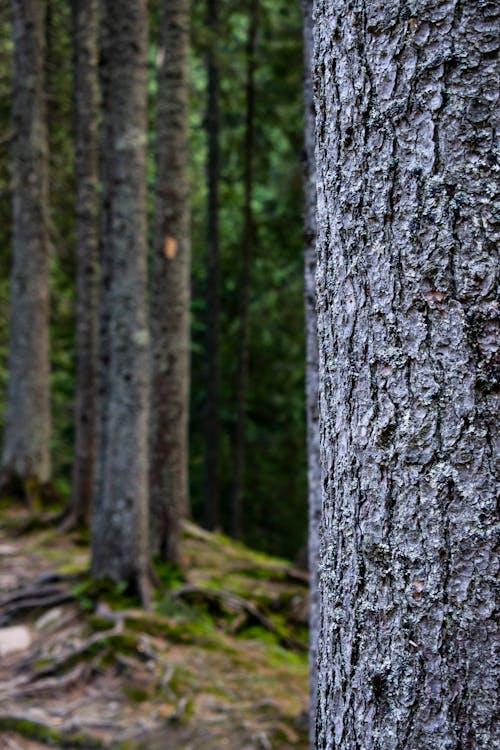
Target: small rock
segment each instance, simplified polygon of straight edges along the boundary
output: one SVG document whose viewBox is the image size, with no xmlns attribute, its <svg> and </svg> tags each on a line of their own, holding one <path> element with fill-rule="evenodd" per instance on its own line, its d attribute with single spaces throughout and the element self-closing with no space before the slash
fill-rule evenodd
<svg viewBox="0 0 500 750">
<path fill-rule="evenodd" d="M 9 654 L 26 650 L 30 647 L 32 641 L 29 629 L 25 626 L 12 626 L 14 627 L 0 628 L 0 657 L 4 657 Z"/>
<path fill-rule="evenodd" d="M 35 624 L 36 629 L 39 631 L 43 631 L 48 627 L 61 618 L 62 614 L 62 611 L 59 607 L 50 609 L 39 617 Z"/>
</svg>

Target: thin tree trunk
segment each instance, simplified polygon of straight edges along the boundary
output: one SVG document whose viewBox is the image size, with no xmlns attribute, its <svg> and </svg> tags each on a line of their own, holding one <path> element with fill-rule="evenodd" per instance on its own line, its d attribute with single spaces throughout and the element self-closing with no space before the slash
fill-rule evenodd
<svg viewBox="0 0 500 750">
<path fill-rule="evenodd" d="M 104 483 L 107 449 L 108 422 L 110 361 L 111 342 L 110 337 L 112 265 L 113 251 L 111 242 L 113 234 L 112 223 L 113 161 L 110 157 L 114 147 L 113 123 L 112 118 L 103 114 L 101 119 L 100 150 L 101 204 L 100 231 L 98 250 L 98 309 L 96 395 L 96 412 L 94 422 L 96 433 L 96 455 L 94 465 L 93 502 L 99 503 L 104 494 Z M 99 51 L 99 78 L 102 110 L 111 98 L 113 82 L 111 60 L 112 48 L 107 24 L 102 23 L 105 13 L 104 0 L 99 0 L 100 18 Z"/>
<path fill-rule="evenodd" d="M 109 316 L 109 391 L 105 444 L 99 497 L 95 497 L 92 535 L 92 570 L 95 577 L 127 582 L 147 598 L 148 544 L 148 456 L 147 435 L 148 415 L 149 355 L 146 307 L 146 221 L 147 62 L 148 21 L 146 0 L 106 0 L 103 4 L 102 39 L 106 82 L 104 104 L 104 197 L 106 228 L 109 233 L 103 244 L 105 255 L 104 280 L 111 271 L 109 287 L 100 284 L 104 297 L 100 301 Z"/>
<path fill-rule="evenodd" d="M 9 372 L 2 465 L 3 481 L 15 478 L 37 484 L 48 481 L 50 475 L 49 313 L 49 247 L 47 227 L 48 219 L 48 151 L 44 96 L 45 4 L 44 0 L 12 0 L 12 26 L 14 43 L 12 116 L 13 122 L 12 168 L 13 188 L 13 262 L 10 293 L 10 313 Z"/>
<path fill-rule="evenodd" d="M 163 59 L 159 70 L 158 83 L 156 203 L 151 307 L 152 353 L 151 465 L 150 473 L 152 549 L 163 559 L 172 562 L 180 562 L 180 519 L 189 513 L 188 458 L 188 438 L 190 351 L 189 313 L 190 309 L 190 245 L 187 122 L 188 112 L 188 66 L 187 62 L 189 23 L 188 4 L 186 0 L 164 0 L 160 6 L 160 42 Z"/>
<path fill-rule="evenodd" d="M 207 390 L 205 424 L 205 525 L 209 530 L 220 526 L 219 470 L 219 442 L 220 434 L 219 411 L 219 324 L 220 302 L 219 279 L 219 188 L 220 166 L 219 132 L 220 128 L 219 105 L 220 86 L 217 50 L 219 26 L 218 11 L 218 0 L 208 0 L 208 26 L 211 32 L 207 62 L 208 78 L 208 95 L 206 124 L 208 152 L 207 161 L 207 185 L 208 189 L 207 224 L 207 280 L 206 303 L 206 351 L 207 373 L 206 384 Z"/>
<path fill-rule="evenodd" d="M 318 203 L 318 321 L 320 356 L 320 421 L 323 476 L 320 667 L 316 746 L 320 749 L 484 750 L 496 746 L 499 726 L 495 726 L 497 626 L 494 609 L 496 496 L 494 438 L 498 424 L 497 372 L 498 324 L 495 282 L 499 263 L 494 242 L 494 192 L 498 190 L 492 166 L 497 88 L 498 7 L 483 0 L 443 3 L 439 0 L 420 0 L 413 4 L 342 0 L 315 4 L 316 140 Z"/>
<path fill-rule="evenodd" d="M 245 457 L 246 443 L 245 439 L 249 356 L 249 300 L 251 277 L 251 268 L 255 231 L 252 203 L 253 197 L 253 171 L 255 128 L 255 90 L 256 44 L 258 25 L 258 0 L 250 0 L 248 32 L 246 54 L 247 63 L 245 137 L 244 218 L 242 251 L 242 271 L 240 283 L 240 325 L 238 358 L 235 449 L 231 528 L 234 538 L 241 538 L 243 530 L 243 506 L 245 490 Z"/>
<path fill-rule="evenodd" d="M 97 350 L 99 210 L 98 139 L 99 106 L 98 63 L 98 0 L 75 0 L 73 7 L 76 162 L 76 224 L 77 246 L 77 325 L 76 336 L 77 358 L 77 374 L 75 416 L 75 451 L 73 469 L 70 515 L 65 525 L 80 524 L 89 525 L 93 492 L 94 464 L 96 453 L 96 388 Z"/>
<path fill-rule="evenodd" d="M 310 583 L 310 615 L 309 619 L 310 633 L 310 726 L 311 746 L 314 740 L 317 692 L 317 645 L 320 609 L 318 581 L 319 543 L 322 498 L 321 493 L 321 478 L 318 397 L 318 370 L 319 366 L 315 283 L 316 265 L 316 177 L 314 147 L 314 123 L 315 119 L 312 83 L 312 61 L 313 49 L 312 0 L 302 0 L 304 31 L 304 102 L 305 112 L 303 173 L 304 185 L 304 230 L 305 252 L 304 286 L 306 334 L 306 383 L 309 529 L 308 540 L 308 563 Z"/>
</svg>

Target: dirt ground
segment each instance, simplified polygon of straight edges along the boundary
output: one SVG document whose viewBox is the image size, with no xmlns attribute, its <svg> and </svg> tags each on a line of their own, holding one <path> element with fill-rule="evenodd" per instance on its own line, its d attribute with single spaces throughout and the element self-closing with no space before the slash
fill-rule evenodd
<svg viewBox="0 0 500 750">
<path fill-rule="evenodd" d="M 223 538 L 186 523 L 184 551 L 186 578 L 172 581 L 172 571 L 163 571 L 164 589 L 157 597 L 153 613 L 146 613 L 118 591 L 96 592 L 88 580 L 88 547 L 80 534 L 61 535 L 54 526 L 26 530 L 27 512 L 7 507 L 0 511 L 0 750 L 41 750 L 48 747 L 172 750 L 276 750 L 308 748 L 307 735 L 307 589 L 304 576 L 283 561 L 261 555 Z"/>
</svg>

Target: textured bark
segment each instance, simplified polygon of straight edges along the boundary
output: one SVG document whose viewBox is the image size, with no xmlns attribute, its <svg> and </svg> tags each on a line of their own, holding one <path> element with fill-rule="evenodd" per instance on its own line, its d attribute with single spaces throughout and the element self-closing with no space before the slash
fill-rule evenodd
<svg viewBox="0 0 500 750">
<path fill-rule="evenodd" d="M 75 0 L 73 8 L 74 61 L 76 164 L 76 224 L 77 246 L 77 326 L 76 335 L 77 357 L 77 374 L 75 416 L 75 451 L 73 468 L 70 522 L 89 524 L 93 492 L 94 464 L 96 452 L 96 393 L 97 349 L 99 212 L 98 137 L 99 106 L 98 63 L 98 0 Z"/>
<path fill-rule="evenodd" d="M 316 269 L 316 178 L 314 148 L 314 124 L 315 120 L 312 81 L 313 31 L 312 0 L 302 0 L 304 32 L 304 106 L 305 110 L 303 171 L 304 189 L 304 233 L 305 249 L 304 288 L 306 335 L 306 385 L 309 529 L 308 538 L 308 562 L 310 586 L 309 633 L 310 694 L 310 727 L 311 745 L 314 739 L 317 692 L 317 642 L 319 627 L 320 602 L 318 583 L 319 541 L 319 529 L 321 517 L 321 477 L 318 398 L 318 377 L 319 373 L 315 279 Z"/>
<path fill-rule="evenodd" d="M 13 122 L 12 168 L 13 188 L 13 263 L 10 292 L 10 314 L 9 371 L 2 467 L 4 478 L 15 477 L 45 482 L 50 477 L 50 403 L 49 380 L 49 255 L 47 226 L 48 196 L 48 152 L 44 97 L 45 3 L 41 0 L 11 0 L 14 45 L 12 118 Z"/>
<path fill-rule="evenodd" d="M 495 660 L 494 579 L 499 561 L 494 555 L 495 488 L 493 443 L 498 391 L 498 308 L 494 296 L 498 261 L 495 250 L 493 148 L 495 131 L 497 7 L 486 0 L 418 0 L 414 3 L 317 0 L 315 6 L 316 135 L 318 250 L 318 323 L 320 354 L 320 422 L 324 496 L 321 554 L 321 623 L 317 748 L 471 750 L 494 747 Z"/>
<path fill-rule="evenodd" d="M 219 191 L 220 159 L 219 136 L 220 126 L 219 105 L 220 87 L 216 46 L 218 42 L 219 23 L 218 18 L 218 0 L 208 0 L 207 15 L 208 26 L 212 33 L 207 59 L 208 87 L 207 115 L 206 122 L 208 155 L 207 156 L 207 182 L 208 194 L 207 217 L 207 280 L 206 303 L 206 332 L 207 392 L 205 422 L 205 524 L 208 529 L 216 529 L 220 523 L 219 472 L 219 442 L 220 434 L 219 411 L 219 325 L 220 303 L 219 266 Z"/>
<path fill-rule="evenodd" d="M 150 483 L 152 548 L 164 561 L 179 562 L 179 520 L 189 513 L 188 455 L 189 378 L 190 374 L 189 320 L 190 300 L 190 253 L 187 121 L 188 111 L 188 69 L 187 62 L 189 21 L 187 0 L 166 0 L 160 4 L 160 42 L 162 57 L 158 78 L 157 143 L 157 163 L 154 250 L 151 292 L 152 368 L 151 457 Z"/>
<path fill-rule="evenodd" d="M 126 581 L 142 590 L 148 569 L 147 520 L 148 500 L 147 447 L 149 356 L 146 304 L 146 131 L 147 63 L 147 5 L 145 0 L 107 0 L 103 3 L 102 38 L 106 85 L 103 118 L 106 148 L 103 153 L 105 178 L 103 187 L 107 235 L 103 245 L 107 254 L 104 278 L 110 272 L 108 288 L 102 285 L 100 303 L 109 314 L 109 360 L 108 383 L 109 391 L 100 492 L 95 498 L 92 541 L 92 569 L 95 577 Z"/>
<path fill-rule="evenodd" d="M 242 270 L 240 284 L 240 329 L 238 347 L 238 361 L 234 474 L 234 482 L 231 513 L 231 525 L 232 533 L 235 538 L 241 538 L 243 530 L 243 508 L 245 489 L 246 420 L 249 359 L 249 301 L 251 278 L 251 268 L 255 235 L 255 229 L 252 202 L 253 198 L 253 173 L 255 130 L 255 89 L 256 47 L 259 7 L 258 0 L 250 0 L 249 11 L 249 23 L 246 50 L 247 73 L 246 84 L 246 96 L 244 170 L 244 214 L 242 248 Z"/>
<path fill-rule="evenodd" d="M 97 366 L 97 384 L 95 425 L 96 455 L 94 465 L 94 487 L 93 498 L 94 502 L 103 496 L 106 455 L 109 395 L 110 353 L 111 286 L 113 250 L 111 242 L 113 232 L 112 227 L 113 161 L 110 157 L 114 147 L 113 119 L 109 116 L 104 116 L 101 121 L 100 154 L 101 200 L 100 232 L 98 251 L 98 276 L 99 280 L 98 297 Z M 110 101 L 113 84 L 112 67 L 111 63 L 112 47 L 109 37 L 109 25 L 101 22 L 99 44 L 99 78 L 102 103 Z M 104 4 L 99 0 L 100 16 L 102 22 L 105 12 Z"/>
</svg>

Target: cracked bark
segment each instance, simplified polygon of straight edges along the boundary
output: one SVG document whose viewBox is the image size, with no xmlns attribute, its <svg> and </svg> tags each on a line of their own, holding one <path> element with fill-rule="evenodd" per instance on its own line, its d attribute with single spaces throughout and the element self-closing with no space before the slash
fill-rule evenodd
<svg viewBox="0 0 500 750">
<path fill-rule="evenodd" d="M 101 331 L 100 350 L 101 384 L 106 384 L 107 394 L 101 391 L 99 404 L 107 407 L 99 422 L 104 431 L 100 436 L 99 448 L 104 451 L 100 458 L 92 530 L 92 570 L 95 577 L 129 582 L 145 596 L 145 584 L 148 567 L 148 454 L 147 445 L 149 362 L 148 331 L 146 312 L 146 148 L 147 48 L 148 32 L 146 0 L 106 0 L 103 4 L 102 32 L 103 98 L 105 105 L 103 116 L 103 225 L 106 233 L 103 238 L 100 298 Z M 107 337 L 107 350 L 101 348 Z"/>
<path fill-rule="evenodd" d="M 8 381 L 2 464 L 3 482 L 13 478 L 46 482 L 50 476 L 49 312 L 49 273 L 48 206 L 48 149 L 44 84 L 45 31 L 45 2 L 41 0 L 11 0 L 14 49 L 13 57 L 12 148 L 13 216 L 13 262 L 10 284 L 10 309 Z"/>
<path fill-rule="evenodd" d="M 487 1 L 419 0 L 413 3 L 315 0 L 315 73 L 318 252 L 317 294 L 320 359 L 320 423 L 323 478 L 323 516 L 320 577 L 321 607 L 317 749 L 409 750 L 483 749 L 494 746 L 499 737 L 494 728 L 496 627 L 493 586 L 498 564 L 494 551 L 495 493 L 494 440 L 498 406 L 498 303 L 495 298 L 498 268 L 493 200 L 499 189 L 493 172 L 498 24 L 495 5 Z"/>
<path fill-rule="evenodd" d="M 188 58 L 189 14 L 186 0 L 166 0 L 160 4 L 160 31 L 161 63 L 158 76 L 157 153 L 155 228 L 151 288 L 152 374 L 150 493 L 151 499 L 151 535 L 153 551 L 169 562 L 180 562 L 180 519 L 189 514 L 188 457 L 188 440 L 190 349 L 189 314 L 190 308 L 190 247 L 187 121 L 188 113 Z"/>
</svg>

